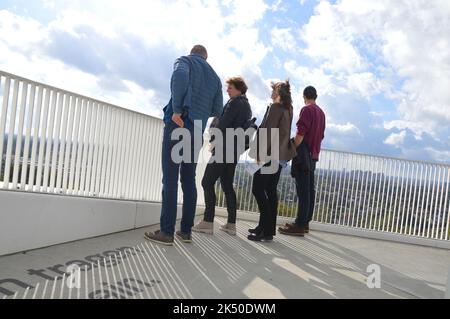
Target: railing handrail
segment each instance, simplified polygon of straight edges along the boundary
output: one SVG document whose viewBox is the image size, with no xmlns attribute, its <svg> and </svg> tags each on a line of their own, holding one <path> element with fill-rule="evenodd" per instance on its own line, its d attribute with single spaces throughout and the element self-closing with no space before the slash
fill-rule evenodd
<svg viewBox="0 0 450 319">
<path fill-rule="evenodd" d="M 9 77 L 15 79 L 39 86 L 47 87 L 47 88 L 55 90 L 63 93 L 72 95 L 77 97 L 86 99 L 94 102 L 99 103 L 116 108 L 121 110 L 128 111 L 134 113 L 138 115 L 149 117 L 154 119 L 161 120 L 160 118 L 144 113 L 137 111 L 121 106 L 108 102 L 104 101 L 85 95 L 64 89 L 37 81 L 31 80 L 28 78 L 20 76 L 1 70 L 0 71 L 0 75 L 5 77 Z"/>
<path fill-rule="evenodd" d="M 338 150 L 334 150 L 326 148 L 323 148 L 322 151 L 335 152 L 333 153 L 345 154 L 363 156 L 376 158 L 381 159 L 400 161 L 419 164 L 437 166 L 441 166 L 445 167 L 450 168 L 450 164 L 428 161 L 415 160 L 397 157 L 396 157 L 381 155 L 370 154 L 357 152 L 347 151 Z"/>
</svg>

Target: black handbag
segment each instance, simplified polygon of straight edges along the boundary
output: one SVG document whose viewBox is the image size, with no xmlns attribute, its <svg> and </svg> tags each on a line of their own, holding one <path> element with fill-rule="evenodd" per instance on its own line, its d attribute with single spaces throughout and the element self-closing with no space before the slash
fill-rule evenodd
<svg viewBox="0 0 450 319">
<path fill-rule="evenodd" d="M 311 153 L 306 143 L 303 141 L 297 148 L 297 155 L 293 158 L 291 168 L 291 176 L 295 178 L 299 172 L 312 171 L 313 169 L 313 163 Z"/>
</svg>

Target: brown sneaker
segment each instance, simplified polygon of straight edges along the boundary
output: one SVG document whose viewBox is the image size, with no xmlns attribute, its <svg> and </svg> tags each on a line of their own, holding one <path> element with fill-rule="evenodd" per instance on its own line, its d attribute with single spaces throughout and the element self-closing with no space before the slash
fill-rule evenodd
<svg viewBox="0 0 450 319">
<path fill-rule="evenodd" d="M 146 232 L 144 237 L 145 239 L 155 243 L 160 244 L 167 246 L 173 246 L 174 240 L 174 238 L 166 235 L 164 234 L 159 230 L 155 232 Z"/>
<path fill-rule="evenodd" d="M 196 226 L 192 227 L 192 231 L 194 232 L 207 234 L 212 235 L 214 232 L 214 223 L 204 222 L 206 221 L 202 221 L 195 225 Z"/>
<path fill-rule="evenodd" d="M 220 229 L 220 230 L 225 232 L 232 236 L 236 236 L 236 224 L 231 224 L 227 223 L 227 224 L 221 226 Z"/>
<path fill-rule="evenodd" d="M 183 242 L 186 243 L 192 243 L 192 238 L 191 234 L 186 234 L 180 231 L 177 231 L 176 234 L 177 238 Z"/>
<path fill-rule="evenodd" d="M 296 225 L 285 228 L 280 228 L 279 230 L 281 234 L 292 236 L 304 237 L 305 235 L 305 228 L 303 227 L 299 227 Z"/>
<path fill-rule="evenodd" d="M 289 228 L 294 227 L 294 228 L 297 227 L 295 223 L 289 224 L 291 223 L 286 223 L 284 227 L 280 227 L 279 229 L 280 233 L 282 230 L 285 230 Z M 309 234 L 310 232 L 310 230 L 309 225 L 304 228 L 304 230 L 305 234 Z"/>
<path fill-rule="evenodd" d="M 290 223 L 286 223 L 285 225 L 278 228 L 278 229 L 281 233 L 282 230 L 285 230 L 291 227 L 294 227 L 295 225 L 295 223 L 291 224 Z"/>
</svg>

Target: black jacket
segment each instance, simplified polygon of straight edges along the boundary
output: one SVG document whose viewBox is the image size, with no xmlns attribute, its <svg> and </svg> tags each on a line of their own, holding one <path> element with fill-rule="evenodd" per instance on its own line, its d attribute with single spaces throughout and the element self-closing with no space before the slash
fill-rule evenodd
<svg viewBox="0 0 450 319">
<path fill-rule="evenodd" d="M 226 129 L 229 128 L 237 129 L 239 128 L 246 129 L 248 124 L 252 117 L 251 107 L 246 96 L 242 95 L 235 98 L 230 99 L 226 104 L 223 111 L 222 115 L 218 118 L 214 119 L 211 125 L 211 128 L 216 128 L 221 130 L 224 138 L 224 157 L 226 153 L 226 147 L 228 143 L 226 140 Z M 236 143 L 237 141 L 235 138 L 234 145 L 234 157 L 236 162 L 241 154 L 237 154 L 237 147 Z"/>
</svg>

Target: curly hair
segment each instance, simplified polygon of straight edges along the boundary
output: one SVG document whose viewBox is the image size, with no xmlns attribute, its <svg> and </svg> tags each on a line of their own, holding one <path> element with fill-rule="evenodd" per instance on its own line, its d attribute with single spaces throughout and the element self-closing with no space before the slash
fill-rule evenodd
<svg viewBox="0 0 450 319">
<path fill-rule="evenodd" d="M 291 88 L 290 84 L 289 79 L 288 80 L 279 82 L 273 82 L 271 86 L 273 90 L 277 92 L 280 97 L 281 101 L 281 103 L 285 108 L 289 109 L 293 107 L 293 104 L 291 92 Z"/>
<path fill-rule="evenodd" d="M 248 89 L 248 87 L 243 78 L 239 76 L 234 77 L 228 78 L 226 82 L 228 85 L 231 84 L 239 91 L 243 94 L 245 95 L 247 93 Z"/>
</svg>

